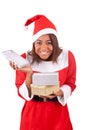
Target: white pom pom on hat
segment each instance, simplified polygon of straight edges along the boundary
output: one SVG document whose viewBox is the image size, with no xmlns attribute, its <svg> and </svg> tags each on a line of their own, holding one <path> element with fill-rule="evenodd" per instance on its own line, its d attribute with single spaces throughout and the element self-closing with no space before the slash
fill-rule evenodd
<svg viewBox="0 0 87 130">
<path fill-rule="evenodd" d="M 32 39 L 33 37 L 33 42 L 34 42 L 41 36 L 45 34 L 53 34 L 57 36 L 57 30 L 55 26 L 46 16 L 42 15 L 36 15 L 26 21 L 24 27 L 25 25 L 25 30 L 28 30 L 28 26 L 33 22 L 34 22 L 34 29 Z"/>
</svg>

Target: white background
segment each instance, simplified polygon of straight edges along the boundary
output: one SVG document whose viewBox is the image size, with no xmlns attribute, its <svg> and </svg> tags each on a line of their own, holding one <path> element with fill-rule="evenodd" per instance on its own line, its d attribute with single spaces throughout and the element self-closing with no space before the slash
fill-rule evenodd
<svg viewBox="0 0 87 130">
<path fill-rule="evenodd" d="M 74 54 L 76 59 L 77 65 L 77 78 L 76 85 L 77 83 L 77 88 L 69 99 L 68 102 L 71 120 L 74 128 L 74 130 L 86 130 L 87 128 L 87 90 L 87 82 L 86 84 L 87 78 L 86 72 L 87 70 L 87 57 L 86 59 L 87 53 L 86 45 L 87 43 L 87 7 L 86 0 L 72 0 L 74 1 L 68 0 L 3 0 L 1 1 L 0 2 L 0 130 L 19 130 L 20 120 L 21 111 L 24 101 L 20 98 L 18 97 L 17 92 L 15 85 L 15 74 L 14 70 L 11 69 L 7 61 L 1 54 L 1 52 L 8 49 L 12 49 L 19 53 L 20 54 L 26 51 L 31 48 L 32 44 L 31 43 L 31 39 L 33 26 L 32 25 L 29 27 L 29 31 L 25 31 L 23 27 L 26 20 L 31 17 L 37 14 L 43 14 L 47 16 L 56 26 L 58 30 L 58 34 L 59 42 L 60 46 L 71 50 Z"/>
</svg>

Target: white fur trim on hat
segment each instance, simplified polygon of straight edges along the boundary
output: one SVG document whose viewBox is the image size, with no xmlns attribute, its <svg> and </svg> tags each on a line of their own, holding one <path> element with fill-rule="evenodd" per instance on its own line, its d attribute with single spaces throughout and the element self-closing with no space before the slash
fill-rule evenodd
<svg viewBox="0 0 87 130">
<path fill-rule="evenodd" d="M 46 28 L 46 29 L 41 30 L 37 33 L 34 35 L 33 35 L 32 39 L 34 43 L 40 36 L 47 34 L 55 34 L 53 35 L 57 36 L 57 34 L 56 30 L 50 28 Z"/>
</svg>

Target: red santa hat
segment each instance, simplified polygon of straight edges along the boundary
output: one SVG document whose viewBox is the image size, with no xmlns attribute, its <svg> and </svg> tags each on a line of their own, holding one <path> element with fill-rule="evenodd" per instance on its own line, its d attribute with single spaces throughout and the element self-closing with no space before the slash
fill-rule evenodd
<svg viewBox="0 0 87 130">
<path fill-rule="evenodd" d="M 33 37 L 33 42 L 34 42 L 41 36 L 45 34 L 53 34 L 57 36 L 57 31 L 55 26 L 46 16 L 42 15 L 37 15 L 29 19 L 25 22 L 25 28 L 28 29 L 28 27 L 33 21 L 34 23 L 34 27 L 33 36 L 32 39 Z"/>
</svg>

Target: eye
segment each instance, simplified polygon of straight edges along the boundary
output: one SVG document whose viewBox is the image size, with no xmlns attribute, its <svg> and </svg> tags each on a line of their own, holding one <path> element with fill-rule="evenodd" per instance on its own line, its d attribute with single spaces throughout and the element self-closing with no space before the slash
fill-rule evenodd
<svg viewBox="0 0 87 130">
<path fill-rule="evenodd" d="M 39 40 L 38 39 L 35 43 L 39 45 L 41 45 L 42 42 Z"/>
<path fill-rule="evenodd" d="M 47 43 L 48 44 L 52 44 L 52 41 L 48 40 Z"/>
</svg>

